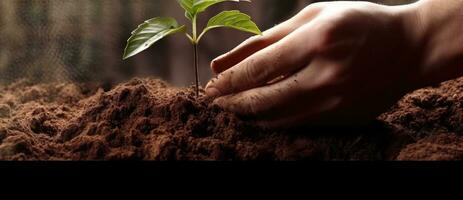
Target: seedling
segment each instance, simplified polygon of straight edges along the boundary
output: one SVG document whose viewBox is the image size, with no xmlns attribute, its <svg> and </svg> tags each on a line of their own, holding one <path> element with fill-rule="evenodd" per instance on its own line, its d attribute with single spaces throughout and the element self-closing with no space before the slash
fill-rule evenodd
<svg viewBox="0 0 463 200">
<path fill-rule="evenodd" d="M 251 19 L 251 17 L 237 10 L 228 11 L 224 11 L 211 18 L 202 32 L 198 36 L 197 27 L 197 16 L 211 6 L 220 3 L 228 1 L 241 2 L 239 0 L 176 0 L 185 11 L 186 18 L 192 22 L 192 29 L 191 34 L 186 32 L 186 26 L 184 25 L 180 26 L 174 18 L 168 17 L 157 17 L 146 21 L 130 34 L 133 35 L 128 39 L 127 44 L 124 52 L 123 59 L 127 59 L 149 48 L 155 43 L 163 38 L 176 33 L 184 33 L 193 46 L 194 52 L 194 64 L 196 83 L 196 95 L 199 96 L 198 54 L 198 44 L 207 32 L 213 29 L 223 27 L 230 28 L 258 35 L 262 34 L 259 28 Z M 251 2 L 248 0 L 240 0 L 243 1 Z"/>
</svg>

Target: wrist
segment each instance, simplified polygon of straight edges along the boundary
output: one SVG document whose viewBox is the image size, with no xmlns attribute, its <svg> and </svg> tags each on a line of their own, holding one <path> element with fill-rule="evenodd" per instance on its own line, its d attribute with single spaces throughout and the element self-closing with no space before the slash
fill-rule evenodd
<svg viewBox="0 0 463 200">
<path fill-rule="evenodd" d="M 402 66 L 407 68 L 405 76 L 407 80 L 405 84 L 407 90 L 416 90 L 430 84 L 424 79 L 426 54 L 428 54 L 428 44 L 430 40 L 429 35 L 431 35 L 430 31 L 431 29 L 427 20 L 424 16 L 425 4 L 423 0 L 415 3 L 406 5 L 389 7 L 391 11 L 398 21 L 401 30 L 399 33 L 403 40 L 401 53 L 396 55 L 399 59 Z"/>
<path fill-rule="evenodd" d="M 419 86 L 423 87 L 438 84 L 444 81 L 455 78 L 463 75 L 463 71 L 459 65 L 463 64 L 463 36 L 462 38 L 463 31 L 460 24 L 463 19 L 463 15 L 459 14 L 463 8 L 463 1 L 459 0 L 421 0 L 416 3 L 408 5 L 405 9 L 406 17 L 405 23 L 411 39 L 418 53 L 416 65 L 417 69 L 416 78 Z"/>
</svg>

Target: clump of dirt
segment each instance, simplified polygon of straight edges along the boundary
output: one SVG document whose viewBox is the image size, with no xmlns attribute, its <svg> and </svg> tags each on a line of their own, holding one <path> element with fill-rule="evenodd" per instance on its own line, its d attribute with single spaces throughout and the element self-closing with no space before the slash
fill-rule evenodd
<svg viewBox="0 0 463 200">
<path fill-rule="evenodd" d="M 389 111 L 379 118 L 404 129 L 416 138 L 420 138 L 443 132 L 459 134 L 463 134 L 463 78 L 444 83 L 438 87 L 418 90 L 408 95 Z"/>
<path fill-rule="evenodd" d="M 442 133 L 443 134 L 434 135 L 425 138 L 421 140 L 414 144 L 409 145 L 407 148 L 402 151 L 398 157 L 398 160 L 445 160 L 449 161 L 454 160 L 463 160 L 463 137 L 454 134 Z"/>
<path fill-rule="evenodd" d="M 400 130 L 411 136 L 415 142 L 412 143 L 402 150 L 398 158 L 401 160 L 458 160 L 463 159 L 461 149 L 463 144 L 459 138 L 463 135 L 463 77 L 443 83 L 437 87 L 432 87 L 418 90 L 406 96 L 388 112 L 382 115 L 379 119 L 394 127 L 395 130 Z"/>
<path fill-rule="evenodd" d="M 0 160 L 314 160 L 384 160 L 407 159 L 432 160 L 461 158 L 461 136 L 463 115 L 461 103 L 463 83 L 462 79 L 448 82 L 437 88 L 429 88 L 417 91 L 405 97 L 389 112 L 384 114 L 369 126 L 355 129 L 313 129 L 278 131 L 264 130 L 253 126 L 252 122 L 246 121 L 211 104 L 211 100 L 204 98 L 196 99 L 193 88 L 177 88 L 155 79 L 133 79 L 106 92 L 93 86 L 67 83 L 35 85 L 22 81 L 0 88 Z M 449 137 L 448 142 L 442 142 L 444 137 Z"/>
</svg>

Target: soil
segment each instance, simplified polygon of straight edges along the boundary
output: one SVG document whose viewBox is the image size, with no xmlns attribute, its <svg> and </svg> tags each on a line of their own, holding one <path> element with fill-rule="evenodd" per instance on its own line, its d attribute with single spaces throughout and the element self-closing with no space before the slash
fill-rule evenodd
<svg viewBox="0 0 463 200">
<path fill-rule="evenodd" d="M 94 85 L 65 83 L 55 84 L 31 84 L 26 81 L 20 81 L 0 88 L 0 160 L 459 160 L 463 158 L 463 78 L 444 83 L 437 87 L 418 90 L 406 96 L 389 111 L 367 126 L 353 129 L 311 129 L 278 131 L 264 130 L 253 126 L 252 122 L 242 120 L 236 116 L 212 105 L 210 100 L 203 98 L 196 100 L 193 88 L 181 88 L 171 87 L 162 80 L 148 79 L 134 79 L 106 91 Z"/>
</svg>

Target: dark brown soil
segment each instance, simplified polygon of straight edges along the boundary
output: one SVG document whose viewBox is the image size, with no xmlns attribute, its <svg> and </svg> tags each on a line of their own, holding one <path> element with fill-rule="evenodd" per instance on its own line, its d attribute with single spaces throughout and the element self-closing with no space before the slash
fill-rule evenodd
<svg viewBox="0 0 463 200">
<path fill-rule="evenodd" d="M 192 88 L 174 88 L 161 81 L 153 79 L 135 79 L 106 92 L 102 89 L 92 90 L 95 86 L 70 84 L 51 84 L 35 85 L 22 81 L 0 88 L 0 160 L 397 160 L 460 160 L 463 156 L 463 78 L 445 83 L 440 87 L 422 89 L 408 95 L 388 112 L 366 127 L 354 129 L 312 129 L 285 131 L 266 131 L 253 126 L 251 122 L 242 121 L 234 115 L 223 111 L 218 107 L 210 105 L 210 101 L 206 99 L 195 100 Z"/>
</svg>

